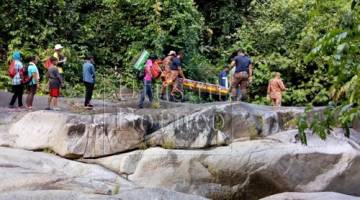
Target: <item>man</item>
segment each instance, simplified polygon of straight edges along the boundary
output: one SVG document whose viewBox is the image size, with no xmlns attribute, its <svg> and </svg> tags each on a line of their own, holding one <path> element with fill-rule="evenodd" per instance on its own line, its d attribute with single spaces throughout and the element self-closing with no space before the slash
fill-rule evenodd
<svg viewBox="0 0 360 200">
<path fill-rule="evenodd" d="M 171 93 L 170 100 L 173 100 L 176 92 L 180 92 L 178 90 L 178 78 L 179 76 L 184 79 L 185 79 L 185 77 L 183 73 L 183 71 L 181 67 L 181 61 L 184 57 L 184 52 L 180 51 L 178 55 L 179 56 L 174 57 L 171 66 L 170 64 L 171 73 L 171 77 L 170 79 L 172 87 Z"/>
<path fill-rule="evenodd" d="M 57 58 L 58 59 L 57 66 L 60 74 L 63 74 L 63 68 L 65 63 L 67 59 L 64 56 L 62 52 L 63 46 L 60 44 L 56 44 L 54 49 L 55 51 L 53 57 Z"/>
<path fill-rule="evenodd" d="M 229 72 L 229 67 L 226 65 L 224 69 L 220 72 L 219 77 L 219 85 L 223 87 L 228 88 L 228 77 L 227 79 Z"/>
<path fill-rule="evenodd" d="M 172 62 L 173 58 L 176 56 L 176 52 L 174 51 L 170 51 L 168 55 L 163 61 L 162 63 L 163 65 L 161 77 L 162 83 L 161 93 L 161 97 L 160 98 L 164 100 L 166 99 L 165 96 L 166 90 L 168 85 L 171 80 L 171 67 L 170 69 Z"/>
<path fill-rule="evenodd" d="M 268 96 L 270 99 L 274 107 L 279 107 L 281 106 L 282 96 L 282 92 L 288 89 L 284 86 L 283 80 L 282 82 L 281 78 L 281 74 L 278 72 L 276 72 L 275 75 L 274 79 L 270 80 L 268 86 L 268 91 L 267 89 Z"/>
<path fill-rule="evenodd" d="M 48 70 L 47 75 L 47 76 L 49 79 L 49 90 L 50 90 L 48 102 L 48 108 L 47 106 L 46 110 L 52 110 L 51 105 L 53 102 L 53 109 L 55 110 L 59 110 L 58 105 L 58 98 L 60 95 L 60 87 L 64 86 L 63 85 L 63 81 L 58 69 L 56 66 L 57 64 L 57 58 L 53 57 L 50 58 L 51 65 Z"/>
<path fill-rule="evenodd" d="M 27 99 L 26 100 L 27 108 L 31 110 L 33 106 L 33 102 L 35 94 L 36 94 L 39 83 L 39 73 L 38 69 L 36 65 L 38 62 L 38 58 L 37 56 L 34 56 L 30 57 L 30 62 L 28 68 L 28 76 L 31 79 L 29 83 Z"/>
<path fill-rule="evenodd" d="M 12 60 L 13 58 L 12 63 L 14 66 L 15 71 L 15 75 L 12 79 L 12 90 L 14 94 L 13 95 L 10 102 L 9 106 L 10 108 L 14 108 L 15 101 L 18 100 L 18 104 L 19 108 L 23 108 L 23 104 L 22 100 L 23 96 L 23 87 L 22 82 L 21 73 L 23 70 L 23 65 L 21 61 L 21 54 L 18 50 L 13 53 Z"/>
<path fill-rule="evenodd" d="M 153 58 L 149 58 L 151 59 L 148 59 L 145 65 L 144 74 L 145 75 L 143 81 L 143 90 L 141 93 L 139 104 L 138 108 L 139 107 L 141 109 L 143 108 L 145 99 L 145 95 L 148 96 L 149 101 L 151 104 L 153 100 L 152 87 L 152 78 L 151 68 L 153 64 Z"/>
<path fill-rule="evenodd" d="M 95 83 L 95 79 L 96 75 L 95 74 L 94 57 L 91 55 L 87 55 L 85 59 L 85 61 L 83 65 L 83 80 L 86 90 L 85 97 L 85 101 L 84 106 L 88 108 L 92 108 L 94 106 L 90 104 L 92 97 Z"/>
<path fill-rule="evenodd" d="M 233 60 L 231 64 L 231 68 L 236 67 L 235 72 L 231 86 L 232 100 L 236 101 L 238 96 L 237 93 L 237 89 L 240 84 L 241 96 L 241 100 L 243 100 L 247 99 L 247 91 L 248 83 L 252 81 L 252 63 L 249 57 L 245 55 L 244 51 L 240 48 L 237 55 Z"/>
</svg>

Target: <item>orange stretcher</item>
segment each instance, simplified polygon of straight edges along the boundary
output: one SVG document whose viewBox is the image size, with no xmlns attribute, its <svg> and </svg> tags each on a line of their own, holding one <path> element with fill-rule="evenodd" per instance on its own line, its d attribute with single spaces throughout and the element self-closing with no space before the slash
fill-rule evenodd
<svg viewBox="0 0 360 200">
<path fill-rule="evenodd" d="M 205 83 L 188 79 L 184 79 L 183 82 L 183 87 L 190 90 L 202 92 L 211 94 L 223 96 L 227 96 L 229 93 L 229 89 L 215 84 Z"/>
</svg>

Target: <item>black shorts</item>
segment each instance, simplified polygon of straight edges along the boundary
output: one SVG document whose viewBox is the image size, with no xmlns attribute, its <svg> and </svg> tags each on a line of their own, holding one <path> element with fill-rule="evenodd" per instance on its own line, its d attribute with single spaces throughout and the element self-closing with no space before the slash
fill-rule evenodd
<svg viewBox="0 0 360 200">
<path fill-rule="evenodd" d="M 37 89 L 37 85 L 35 84 L 31 85 L 29 85 L 28 88 L 28 92 L 31 94 L 36 94 Z"/>
</svg>

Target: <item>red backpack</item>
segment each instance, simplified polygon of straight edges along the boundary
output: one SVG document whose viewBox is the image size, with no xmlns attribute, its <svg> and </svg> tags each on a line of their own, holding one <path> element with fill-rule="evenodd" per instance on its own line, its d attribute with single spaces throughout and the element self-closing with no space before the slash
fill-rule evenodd
<svg viewBox="0 0 360 200">
<path fill-rule="evenodd" d="M 152 66 L 151 69 L 151 73 L 153 78 L 156 79 L 160 77 L 161 73 L 160 63 L 157 61 L 155 61 Z"/>
<path fill-rule="evenodd" d="M 15 64 L 15 60 L 11 61 L 11 62 L 8 69 L 8 73 L 10 78 L 14 78 L 16 74 Z"/>
</svg>

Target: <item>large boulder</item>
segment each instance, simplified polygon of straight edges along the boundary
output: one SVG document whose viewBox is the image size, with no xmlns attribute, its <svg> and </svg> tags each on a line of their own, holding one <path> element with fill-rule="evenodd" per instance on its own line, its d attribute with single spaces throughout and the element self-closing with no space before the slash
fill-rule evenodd
<svg viewBox="0 0 360 200">
<path fill-rule="evenodd" d="M 146 139 L 150 145 L 160 146 L 171 149 L 176 148 L 184 149 L 226 145 L 235 139 L 244 138 L 253 138 L 266 136 L 295 127 L 295 119 L 303 112 L 303 108 L 275 108 L 267 106 L 261 106 L 243 103 L 218 103 L 214 104 L 206 104 L 193 108 L 199 108 L 192 113 L 187 115 L 180 115 L 177 119 L 158 130 Z"/>
<path fill-rule="evenodd" d="M 311 134 L 308 135 L 308 146 L 302 145 L 298 140 L 296 130 L 279 133 L 263 139 L 257 140 L 236 142 L 224 147 L 219 147 L 209 150 L 170 150 L 159 148 L 151 148 L 144 151 L 138 151 L 101 159 L 90 160 L 113 170 L 119 173 L 128 175 L 128 179 L 144 187 L 155 187 L 166 188 L 181 192 L 199 195 L 214 199 L 259 199 L 274 194 L 291 191 L 300 192 L 311 192 L 332 191 L 351 195 L 360 196 L 360 172 L 357 168 L 360 164 L 360 134 L 353 131 L 350 139 L 344 137 L 343 132 L 337 129 L 324 141 Z"/>
<path fill-rule="evenodd" d="M 7 146 L 31 150 L 49 149 L 62 156 L 70 158 L 87 157 L 96 157 L 109 155 L 138 148 L 143 141 L 145 134 L 151 130 L 152 124 L 147 120 L 140 116 L 130 113 L 101 114 L 89 115 L 84 115 L 65 113 L 46 111 L 38 111 L 29 113 L 12 125 L 7 133 L 1 133 L 3 139 L 5 134 L 11 137 L 7 142 L 0 142 L 3 146 Z"/>
<path fill-rule="evenodd" d="M 22 190 L 34 191 L 35 190 L 70 190 L 80 192 L 95 194 L 101 194 L 108 195 L 116 193 L 120 188 L 125 190 L 137 188 L 137 186 L 114 173 L 107 170 L 100 166 L 81 163 L 60 158 L 56 156 L 45 153 L 37 152 L 32 152 L 23 150 L 4 148 L 0 148 L 0 193 L 17 191 Z"/>
<path fill-rule="evenodd" d="M 360 198 L 360 197 L 356 197 L 342 194 L 331 192 L 320 192 L 318 193 L 284 193 L 278 194 L 261 199 L 262 200 L 359 200 Z"/>
<path fill-rule="evenodd" d="M 72 191 L 51 190 L 37 191 L 19 191 L 0 194 L 0 200 L 27 200 L 31 199 L 42 200 L 145 200 L 143 199 L 152 200 L 166 199 L 179 200 L 205 200 L 207 199 L 199 196 L 190 195 L 163 189 L 149 188 L 139 188 L 128 190 L 127 189 L 123 190 L 122 187 L 119 191 L 119 194 L 115 195 L 101 195 L 89 194 Z"/>
</svg>

